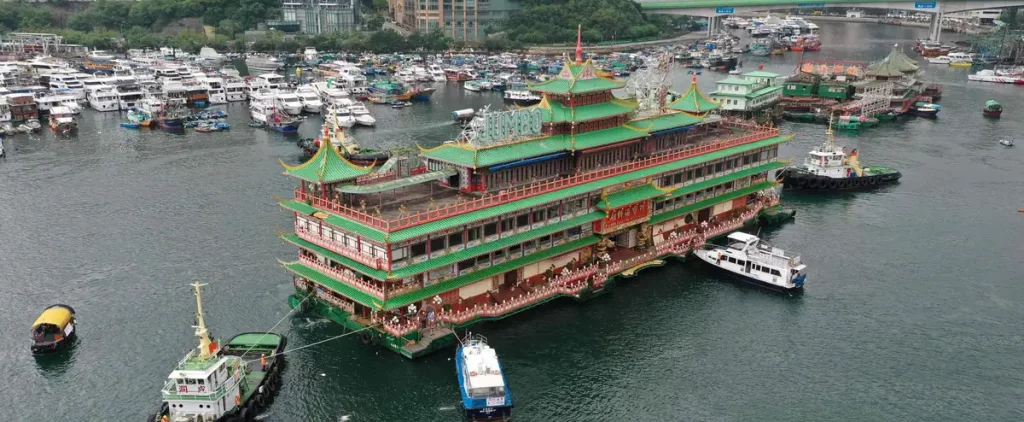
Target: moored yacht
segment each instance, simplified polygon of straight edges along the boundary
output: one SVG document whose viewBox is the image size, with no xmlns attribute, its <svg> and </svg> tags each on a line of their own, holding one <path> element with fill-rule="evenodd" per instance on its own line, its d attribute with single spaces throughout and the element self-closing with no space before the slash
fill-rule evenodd
<svg viewBox="0 0 1024 422">
<path fill-rule="evenodd" d="M 120 109 L 117 95 L 113 87 L 105 86 L 100 86 L 96 87 L 93 87 L 88 90 L 87 97 L 90 107 L 95 110 L 100 111 L 116 111 Z"/>
<path fill-rule="evenodd" d="M 285 86 L 285 81 L 283 76 L 273 73 L 265 73 L 251 78 L 247 78 L 247 84 L 250 94 L 254 91 L 264 89 L 276 90 Z"/>
<path fill-rule="evenodd" d="M 280 109 L 291 115 L 299 115 L 303 110 L 304 106 L 299 97 L 296 93 L 289 93 L 281 92 L 276 95 L 276 106 Z"/>
<path fill-rule="evenodd" d="M 302 105 L 302 111 L 310 113 L 318 113 L 321 111 L 323 104 L 318 94 L 314 88 L 310 86 L 304 86 L 297 89 L 295 94 L 297 95 Z"/>
<path fill-rule="evenodd" d="M 241 101 L 245 101 L 248 97 L 246 84 L 242 79 L 236 76 L 229 76 L 224 79 L 224 87 L 226 100 L 230 102 Z"/>
<path fill-rule="evenodd" d="M 739 277 L 743 281 L 773 290 L 787 292 L 802 292 L 806 275 L 806 266 L 801 261 L 800 256 L 769 245 L 756 236 L 741 232 L 735 232 L 728 236 L 729 246 L 708 245 L 693 253 L 702 261 Z"/>
<path fill-rule="evenodd" d="M 114 91 L 118 101 L 119 109 L 123 110 L 138 107 L 144 95 L 142 88 L 137 84 L 123 84 L 116 86 Z"/>
<path fill-rule="evenodd" d="M 226 95 L 224 79 L 219 77 L 206 77 L 201 80 L 207 91 L 210 104 L 224 104 L 228 102 Z"/>
<path fill-rule="evenodd" d="M 374 126 L 376 122 L 375 118 L 371 116 L 368 110 L 363 103 L 359 102 L 354 102 L 349 106 L 349 110 L 352 114 L 358 124 L 365 126 Z"/>
</svg>

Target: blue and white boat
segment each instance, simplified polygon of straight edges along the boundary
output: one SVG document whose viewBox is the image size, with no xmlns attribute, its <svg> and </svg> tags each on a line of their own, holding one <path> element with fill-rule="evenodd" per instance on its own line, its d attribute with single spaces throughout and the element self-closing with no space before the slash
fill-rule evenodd
<svg viewBox="0 0 1024 422">
<path fill-rule="evenodd" d="M 800 256 L 771 246 L 756 236 L 736 231 L 728 236 L 729 246 L 708 245 L 693 253 L 704 262 L 733 274 L 743 281 L 773 290 L 791 293 L 803 292 L 807 266 L 801 263 Z"/>
<path fill-rule="evenodd" d="M 484 337 L 478 336 L 467 336 L 458 349 L 456 355 L 456 372 L 459 383 L 463 403 L 467 418 L 472 421 L 507 420 L 511 415 L 513 405 L 511 394 L 506 385 L 506 380 L 495 351 L 487 345 Z"/>
</svg>

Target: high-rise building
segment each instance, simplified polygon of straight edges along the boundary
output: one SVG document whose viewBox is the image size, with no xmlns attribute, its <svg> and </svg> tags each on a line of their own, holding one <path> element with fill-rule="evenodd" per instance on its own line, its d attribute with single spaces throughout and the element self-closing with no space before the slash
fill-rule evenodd
<svg viewBox="0 0 1024 422">
<path fill-rule="evenodd" d="M 389 6 L 396 23 L 404 27 L 421 31 L 441 30 L 444 34 L 455 39 L 476 42 L 483 41 L 485 29 L 489 26 L 497 26 L 512 12 L 520 8 L 519 0 L 389 0 Z"/>
<path fill-rule="evenodd" d="M 310 34 L 315 34 L 335 32 L 349 32 L 355 30 L 358 11 L 358 4 L 356 0 L 283 0 L 282 7 L 283 21 L 298 22 L 301 33 Z"/>
</svg>

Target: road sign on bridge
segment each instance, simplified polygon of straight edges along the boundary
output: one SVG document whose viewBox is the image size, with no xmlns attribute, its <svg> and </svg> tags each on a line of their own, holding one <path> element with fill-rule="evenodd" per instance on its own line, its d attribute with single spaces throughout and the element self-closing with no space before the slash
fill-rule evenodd
<svg viewBox="0 0 1024 422">
<path fill-rule="evenodd" d="M 719 14 L 733 14 L 734 12 L 734 7 L 717 7 L 716 9 L 716 13 Z"/>
<path fill-rule="evenodd" d="M 935 9 L 937 6 L 937 2 L 915 2 L 915 6 L 914 4 L 915 9 Z"/>
</svg>

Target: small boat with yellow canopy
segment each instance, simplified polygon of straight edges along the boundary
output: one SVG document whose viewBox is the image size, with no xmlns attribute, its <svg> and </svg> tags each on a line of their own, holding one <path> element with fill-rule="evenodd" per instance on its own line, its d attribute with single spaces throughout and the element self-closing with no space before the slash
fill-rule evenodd
<svg viewBox="0 0 1024 422">
<path fill-rule="evenodd" d="M 75 311 L 69 306 L 58 303 L 45 309 L 32 325 L 31 329 L 32 341 L 31 349 L 33 353 L 50 353 L 55 352 L 69 344 L 76 332 L 76 326 Z"/>
</svg>

